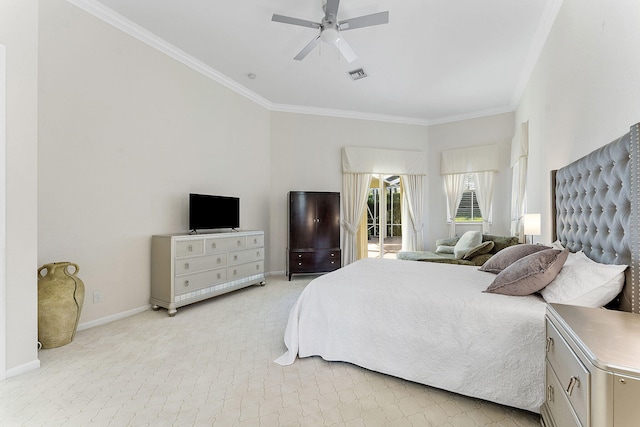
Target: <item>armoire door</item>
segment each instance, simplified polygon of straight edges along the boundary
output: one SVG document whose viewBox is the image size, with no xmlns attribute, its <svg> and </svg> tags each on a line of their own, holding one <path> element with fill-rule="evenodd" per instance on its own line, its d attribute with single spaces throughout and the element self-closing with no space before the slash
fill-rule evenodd
<svg viewBox="0 0 640 427">
<path fill-rule="evenodd" d="M 316 200 L 315 205 L 316 209 L 315 234 L 315 248 L 320 249 L 340 248 L 340 201 L 338 193 L 326 194 L 319 193 L 315 195 Z"/>
<path fill-rule="evenodd" d="M 289 222 L 289 249 L 301 249 L 314 248 L 316 224 L 316 201 L 313 195 L 303 192 L 289 192 Z"/>
</svg>

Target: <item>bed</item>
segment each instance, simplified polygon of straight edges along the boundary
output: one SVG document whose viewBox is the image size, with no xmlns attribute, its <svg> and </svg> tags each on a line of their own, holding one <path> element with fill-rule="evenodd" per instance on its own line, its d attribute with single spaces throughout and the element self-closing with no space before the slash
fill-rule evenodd
<svg viewBox="0 0 640 427">
<path fill-rule="evenodd" d="M 364 259 L 313 280 L 304 290 L 291 310 L 284 337 L 288 351 L 275 361 L 283 366 L 294 363 L 297 357 L 321 356 L 324 360 L 348 362 L 372 370 L 468 396 L 538 413 L 544 397 L 544 319 L 547 302 L 538 292 L 521 297 L 484 292 L 498 275 L 469 266 L 384 259 Z M 640 153 L 638 135 L 639 126 L 635 124 L 626 135 L 552 174 L 553 236 L 560 244 L 589 262 L 619 265 L 620 276 L 625 277 L 623 292 L 612 302 L 625 311 L 639 312 L 638 290 L 639 220 Z M 559 249 L 553 253 L 568 253 Z M 569 271 L 568 261 L 564 270 Z"/>
</svg>

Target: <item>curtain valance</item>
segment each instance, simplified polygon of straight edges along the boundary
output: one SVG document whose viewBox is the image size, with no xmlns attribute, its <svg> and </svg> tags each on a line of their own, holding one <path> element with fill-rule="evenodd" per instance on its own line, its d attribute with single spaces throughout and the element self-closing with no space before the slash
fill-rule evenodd
<svg viewBox="0 0 640 427">
<path fill-rule="evenodd" d="M 446 150 L 441 153 L 441 175 L 460 174 L 476 172 L 495 171 L 499 170 L 498 164 L 499 154 L 497 145 L 485 145 L 456 149 Z"/>
<path fill-rule="evenodd" d="M 343 173 L 365 173 L 399 175 L 426 175 L 427 166 L 426 153 L 422 151 L 408 151 L 385 149 L 362 147 L 343 147 L 342 154 Z"/>
</svg>

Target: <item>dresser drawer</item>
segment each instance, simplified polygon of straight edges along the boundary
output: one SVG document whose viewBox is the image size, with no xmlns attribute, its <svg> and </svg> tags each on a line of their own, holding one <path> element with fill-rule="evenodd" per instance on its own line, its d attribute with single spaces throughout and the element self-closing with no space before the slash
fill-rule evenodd
<svg viewBox="0 0 640 427">
<path fill-rule="evenodd" d="M 332 271 L 341 267 L 340 250 L 319 250 L 317 251 L 291 251 L 289 255 L 289 267 L 290 271 L 302 273 L 307 272 L 321 272 Z"/>
<path fill-rule="evenodd" d="M 613 380 L 614 396 L 613 400 L 614 408 L 614 418 L 616 427 L 637 426 L 640 419 L 640 379 L 623 375 L 615 375 Z"/>
<path fill-rule="evenodd" d="M 317 266 L 324 271 L 332 271 L 336 269 L 340 268 L 340 259 L 338 258 L 325 258 L 318 261 Z"/>
<path fill-rule="evenodd" d="M 227 264 L 227 254 L 218 254 L 218 255 L 194 257 L 195 258 L 176 259 L 175 264 L 175 275 L 178 276 L 185 274 L 189 274 L 207 270 L 225 267 Z"/>
<path fill-rule="evenodd" d="M 229 280 L 235 280 L 263 273 L 264 269 L 264 265 L 263 261 L 258 261 L 254 262 L 230 267 L 227 270 L 227 275 Z"/>
<path fill-rule="evenodd" d="M 186 241 L 177 241 L 175 244 L 176 257 L 178 258 L 191 256 L 204 255 L 204 242 L 201 240 L 188 240 Z"/>
<path fill-rule="evenodd" d="M 546 353 L 547 361 L 555 375 L 560 386 L 560 390 L 555 390 L 557 400 L 559 392 L 566 396 L 579 420 L 583 426 L 589 426 L 590 373 L 573 352 L 564 339 L 553 325 L 548 320 L 546 323 L 547 335 L 547 351 Z"/>
<path fill-rule="evenodd" d="M 228 265 L 236 265 L 262 260 L 264 259 L 264 248 L 257 248 L 255 249 L 249 249 L 241 251 L 233 252 L 228 253 Z"/>
<path fill-rule="evenodd" d="M 210 238 L 205 240 L 206 253 L 210 254 L 222 252 L 226 252 L 232 250 L 238 250 L 246 248 L 246 236 L 233 236 L 235 237 L 214 238 Z"/>
<path fill-rule="evenodd" d="M 223 268 L 218 270 L 208 271 L 184 276 L 175 279 L 175 294 L 177 295 L 216 285 L 227 281 L 227 270 Z"/>
<path fill-rule="evenodd" d="M 547 360 L 545 376 L 546 374 L 545 402 L 552 414 L 552 425 L 545 424 L 546 427 L 564 427 L 581 426 L 575 415 L 568 400 L 565 395 L 564 391 L 548 361 Z"/>
<path fill-rule="evenodd" d="M 245 238 L 247 238 L 247 242 L 246 247 L 249 248 L 255 248 L 264 247 L 264 234 L 259 234 L 261 235 L 250 235 Z"/>
</svg>

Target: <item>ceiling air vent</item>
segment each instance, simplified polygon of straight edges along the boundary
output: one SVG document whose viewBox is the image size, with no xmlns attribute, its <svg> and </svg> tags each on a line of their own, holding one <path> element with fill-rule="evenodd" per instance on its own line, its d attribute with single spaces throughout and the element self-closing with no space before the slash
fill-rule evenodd
<svg viewBox="0 0 640 427">
<path fill-rule="evenodd" d="M 367 75 L 365 71 L 361 68 L 359 69 L 358 69 L 351 71 L 348 72 L 349 75 L 354 81 L 357 80 L 367 77 Z"/>
</svg>

